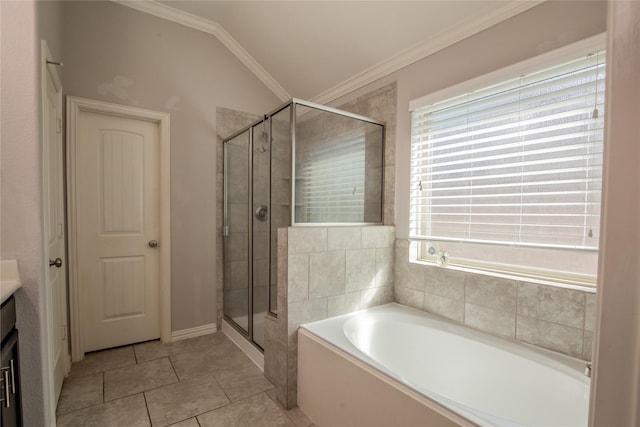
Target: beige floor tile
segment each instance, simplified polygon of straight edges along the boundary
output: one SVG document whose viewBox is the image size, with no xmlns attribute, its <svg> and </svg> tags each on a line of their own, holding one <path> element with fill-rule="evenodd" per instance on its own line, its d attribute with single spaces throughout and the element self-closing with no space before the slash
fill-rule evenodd
<svg viewBox="0 0 640 427">
<path fill-rule="evenodd" d="M 105 402 L 119 398 L 173 383 L 178 381 L 170 362 L 168 358 L 164 358 L 108 371 L 104 373 L 104 394 Z"/>
<path fill-rule="evenodd" d="M 211 375 L 222 370 L 232 370 L 255 366 L 242 351 L 229 341 L 214 347 L 209 351 L 205 352 L 194 352 L 178 354 L 170 357 L 171 361 L 176 373 L 181 381 L 187 379 L 194 378 L 198 378 L 204 375 Z"/>
<path fill-rule="evenodd" d="M 258 368 L 224 334 L 217 333 L 165 345 L 155 341 L 87 354 L 85 360 L 73 365 L 71 374 L 65 381 L 58 407 L 58 425 L 62 427 L 135 427 L 150 426 L 153 420 L 153 427 L 196 427 L 214 425 L 226 425 L 235 427 L 264 426 L 311 427 L 311 422 L 298 407 L 286 412 L 275 400 L 275 389 Z"/>
<path fill-rule="evenodd" d="M 197 422 L 196 418 L 190 418 L 184 421 L 174 424 L 168 427 L 200 427 L 199 423 Z"/>
<path fill-rule="evenodd" d="M 136 362 L 132 346 L 128 346 L 88 353 L 82 361 L 72 364 L 71 370 L 68 377 L 76 377 L 88 375 L 135 364 Z"/>
<path fill-rule="evenodd" d="M 267 395 L 262 392 L 256 395 L 204 414 L 197 417 L 201 427 L 237 427 L 241 426 L 262 427 L 295 427 L 291 420 L 287 417 Z"/>
<path fill-rule="evenodd" d="M 154 427 L 166 426 L 228 404 L 229 400 L 215 380 L 209 376 L 180 382 L 145 392 L 146 399 L 151 419 Z"/>
<path fill-rule="evenodd" d="M 103 373 L 100 373 L 91 375 L 79 377 L 71 377 L 66 379 L 63 384 L 57 407 L 57 414 L 59 415 L 103 403 Z"/>
<path fill-rule="evenodd" d="M 58 427 L 151 427 L 144 398 L 142 394 L 138 394 L 132 396 L 84 409 L 68 413 L 58 417 L 57 424 Z"/>
<path fill-rule="evenodd" d="M 227 370 L 222 370 L 214 374 L 217 381 L 231 401 L 234 402 L 256 394 L 273 388 L 273 384 L 266 379 L 261 371 L 254 365 L 239 369 Z"/>
<path fill-rule="evenodd" d="M 134 345 L 134 349 L 137 361 L 139 363 L 155 359 L 171 356 L 182 353 L 206 351 L 229 340 L 222 332 L 217 332 L 212 334 L 164 344 L 158 340 L 150 341 Z"/>
<path fill-rule="evenodd" d="M 313 425 L 313 423 L 300 408 L 296 407 L 288 410 L 285 410 L 283 406 L 277 401 L 277 392 L 275 388 L 265 392 L 274 402 L 278 406 L 281 411 L 283 411 L 296 426 L 297 427 L 309 427 Z"/>
</svg>

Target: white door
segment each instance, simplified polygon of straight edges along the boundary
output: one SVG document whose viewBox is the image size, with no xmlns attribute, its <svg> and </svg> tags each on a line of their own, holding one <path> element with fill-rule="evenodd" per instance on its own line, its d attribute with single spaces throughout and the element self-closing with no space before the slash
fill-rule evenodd
<svg viewBox="0 0 640 427">
<path fill-rule="evenodd" d="M 64 214 L 62 120 L 62 90 L 55 66 L 46 65 L 46 54 L 42 61 L 43 87 L 44 93 L 43 100 L 43 180 L 45 203 L 44 229 L 47 242 L 49 268 L 46 278 L 46 297 L 48 320 L 48 337 L 54 404 L 58 399 L 64 378 L 70 367 L 70 360 L 67 337 L 67 307 Z M 43 53 L 48 53 L 47 44 L 43 43 Z"/>
<path fill-rule="evenodd" d="M 161 334 L 160 319 L 160 254 L 158 246 L 164 244 L 160 239 L 160 151 L 159 124 L 152 121 L 80 110 L 76 125 L 75 161 L 76 169 L 75 184 L 79 305 L 83 352 L 92 351 L 159 338 Z"/>
</svg>

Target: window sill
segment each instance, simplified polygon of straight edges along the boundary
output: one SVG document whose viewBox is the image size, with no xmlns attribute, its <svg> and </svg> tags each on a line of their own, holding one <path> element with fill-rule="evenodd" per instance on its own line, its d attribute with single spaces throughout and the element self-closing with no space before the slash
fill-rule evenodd
<svg viewBox="0 0 640 427">
<path fill-rule="evenodd" d="M 461 265 L 450 263 L 445 265 L 441 265 L 431 261 L 417 259 L 411 260 L 410 258 L 409 262 L 414 264 L 432 267 L 442 268 L 459 271 L 517 281 L 532 283 L 549 286 L 580 291 L 594 294 L 598 291 L 595 286 L 586 284 L 575 284 L 530 276 L 522 274 L 494 271 L 489 269 L 485 269 Z"/>
</svg>

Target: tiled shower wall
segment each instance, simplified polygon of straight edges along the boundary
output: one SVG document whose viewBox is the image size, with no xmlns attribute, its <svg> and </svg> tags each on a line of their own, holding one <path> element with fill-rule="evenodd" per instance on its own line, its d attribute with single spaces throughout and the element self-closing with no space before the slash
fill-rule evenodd
<svg viewBox="0 0 640 427">
<path fill-rule="evenodd" d="M 278 317 L 267 316 L 265 322 L 266 333 L 265 352 L 265 376 L 275 384 L 280 402 L 288 408 L 295 406 L 297 399 L 297 330 L 299 325 L 391 302 L 393 298 L 394 252 L 395 228 L 391 226 L 363 226 L 359 227 L 293 227 L 278 229 Z"/>
<path fill-rule="evenodd" d="M 421 310 L 436 314 L 489 333 L 542 347 L 586 360 L 591 360 L 596 301 L 594 293 L 537 284 L 524 281 L 512 280 L 440 267 L 409 263 L 409 242 L 398 239 L 396 243 L 395 266 L 394 301 Z"/>
</svg>

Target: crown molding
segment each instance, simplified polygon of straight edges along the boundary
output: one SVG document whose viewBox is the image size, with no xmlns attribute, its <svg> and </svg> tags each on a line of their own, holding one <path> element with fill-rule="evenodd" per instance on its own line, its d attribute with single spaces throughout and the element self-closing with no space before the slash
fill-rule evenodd
<svg viewBox="0 0 640 427">
<path fill-rule="evenodd" d="M 538 5 L 547 0 L 532 0 L 530 1 L 510 1 L 500 8 L 490 13 L 463 21 L 457 25 L 456 29 L 444 31 L 428 40 L 420 42 L 377 64 L 333 87 L 311 99 L 312 103 L 327 104 L 360 88 L 437 52 L 460 41 Z"/>
<path fill-rule="evenodd" d="M 245 49 L 217 23 L 157 2 L 153 0 L 144 1 L 134 0 L 111 0 L 115 3 L 170 21 L 213 35 L 253 73 L 258 79 L 282 101 L 286 101 L 292 98 L 287 92 Z"/>
<path fill-rule="evenodd" d="M 327 104 L 360 88 L 437 52 L 460 41 L 540 4 L 547 0 L 536 0 L 520 1 L 514 0 L 505 3 L 502 7 L 489 13 L 460 22 L 454 30 L 444 31 L 428 40 L 422 41 L 375 65 L 312 98 L 310 101 L 321 104 Z M 217 23 L 163 4 L 153 0 L 140 1 L 136 0 L 110 0 L 116 3 L 174 22 L 214 35 L 232 53 L 270 90 L 282 101 L 290 100 L 291 96 L 224 28 Z"/>
</svg>

